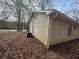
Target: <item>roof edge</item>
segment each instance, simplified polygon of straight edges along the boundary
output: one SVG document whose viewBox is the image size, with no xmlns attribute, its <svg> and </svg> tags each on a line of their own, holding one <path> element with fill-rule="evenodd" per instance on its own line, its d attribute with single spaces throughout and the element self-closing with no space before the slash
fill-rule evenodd
<svg viewBox="0 0 79 59">
<path fill-rule="evenodd" d="M 67 18 L 65 19 L 70 19 L 67 21 L 73 22 L 79 24 L 79 22 L 78 22 L 65 14 L 62 13 L 62 12 L 55 10 L 57 9 L 53 9 L 51 10 L 39 11 L 34 11 L 32 12 L 39 13 L 44 13 L 48 15 L 54 14 L 55 16 L 55 14 L 62 15 L 60 16 Z"/>
</svg>

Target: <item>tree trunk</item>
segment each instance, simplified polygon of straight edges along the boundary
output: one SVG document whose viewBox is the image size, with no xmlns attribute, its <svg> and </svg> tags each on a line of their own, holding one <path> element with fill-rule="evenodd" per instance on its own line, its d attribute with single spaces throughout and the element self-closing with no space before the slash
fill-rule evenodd
<svg viewBox="0 0 79 59">
<path fill-rule="evenodd" d="M 21 10 L 18 10 L 18 14 L 17 12 L 18 16 L 17 27 L 17 32 L 21 31 L 21 25 L 20 27 L 21 17 Z"/>
<path fill-rule="evenodd" d="M 17 32 L 20 32 L 21 30 L 21 24 L 20 26 L 21 18 L 21 11 L 22 5 L 21 4 L 23 0 L 17 0 L 17 19 L 18 17 L 17 26 Z"/>
</svg>

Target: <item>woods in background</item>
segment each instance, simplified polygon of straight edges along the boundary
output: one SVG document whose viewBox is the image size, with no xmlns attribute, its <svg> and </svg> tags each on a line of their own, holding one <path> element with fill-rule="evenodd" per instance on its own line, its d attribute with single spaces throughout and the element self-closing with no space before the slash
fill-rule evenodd
<svg viewBox="0 0 79 59">
<path fill-rule="evenodd" d="M 5 21 L 2 23 L 0 23 L 0 29 L 2 29 L 7 30 L 5 29 L 10 30 L 8 29 L 12 30 L 10 29 L 15 30 L 17 27 L 17 21 L 12 22 L 10 21 Z M 27 29 L 26 26 L 26 22 L 24 23 L 20 22 L 20 25 L 22 30 L 26 30 Z M 0 20 L 0 22 L 1 22 L 1 21 Z"/>
</svg>

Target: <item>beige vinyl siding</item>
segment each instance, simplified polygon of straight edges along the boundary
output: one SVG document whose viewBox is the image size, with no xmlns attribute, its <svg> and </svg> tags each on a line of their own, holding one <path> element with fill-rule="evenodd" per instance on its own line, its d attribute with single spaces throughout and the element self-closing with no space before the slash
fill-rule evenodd
<svg viewBox="0 0 79 59">
<path fill-rule="evenodd" d="M 33 29 L 34 25 L 34 22 L 35 18 L 33 18 L 30 23 L 30 32 L 33 33 L 34 27 Z"/>
<path fill-rule="evenodd" d="M 79 38 L 79 28 L 78 25 L 74 31 L 74 27 L 72 27 L 71 35 L 69 36 L 67 36 L 67 35 L 69 31 L 68 30 L 70 23 L 56 19 L 52 20 L 51 21 L 51 25 L 50 38 L 50 45 L 51 45 L 63 42 L 68 41 L 74 39 Z"/>
<path fill-rule="evenodd" d="M 39 40 L 47 46 L 48 33 L 48 23 L 49 25 L 48 15 L 42 13 L 38 13 L 35 20 L 34 18 L 32 21 L 33 22 L 34 19 L 34 29 L 31 27 L 31 32 L 32 30 L 33 29 L 33 35 Z M 31 25 L 32 27 L 33 23 L 31 23 Z"/>
<path fill-rule="evenodd" d="M 72 27 L 71 39 L 79 38 L 79 26 L 76 26 L 76 29 L 74 29 L 74 24 Z"/>
<path fill-rule="evenodd" d="M 46 13 L 37 13 L 36 17 L 32 19 L 31 23 L 30 24 L 30 32 L 32 32 L 35 37 L 48 47 L 50 46 L 48 45 L 53 45 L 59 43 L 65 42 L 73 39 L 79 38 L 79 25 L 76 25 L 76 29 L 74 29 L 74 23 L 72 26 L 71 34 L 72 35 L 68 36 L 69 31 L 69 27 L 71 23 L 67 21 L 64 21 L 67 19 L 63 20 L 65 18 L 61 18 L 47 19 L 51 16 L 44 14 Z M 53 16 L 52 15 L 52 17 L 53 17 Z M 62 19 L 62 20 L 61 21 L 61 19 Z M 50 22 L 49 23 L 49 21 L 50 21 Z M 49 36 L 49 37 L 48 38 L 48 36 Z"/>
</svg>

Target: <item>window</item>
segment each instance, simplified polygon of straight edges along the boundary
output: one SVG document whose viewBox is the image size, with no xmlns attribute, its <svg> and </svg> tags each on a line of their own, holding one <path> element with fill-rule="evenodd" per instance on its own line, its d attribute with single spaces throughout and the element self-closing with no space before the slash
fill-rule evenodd
<svg viewBox="0 0 79 59">
<path fill-rule="evenodd" d="M 72 31 L 72 24 L 70 24 L 68 28 L 68 32 L 67 36 L 70 36 Z"/>
<path fill-rule="evenodd" d="M 76 25 L 74 25 L 74 30 L 76 30 Z"/>
</svg>

